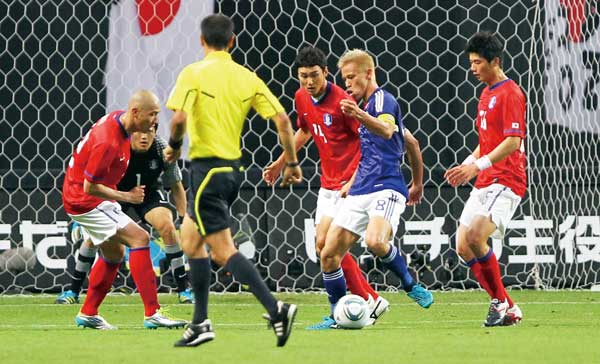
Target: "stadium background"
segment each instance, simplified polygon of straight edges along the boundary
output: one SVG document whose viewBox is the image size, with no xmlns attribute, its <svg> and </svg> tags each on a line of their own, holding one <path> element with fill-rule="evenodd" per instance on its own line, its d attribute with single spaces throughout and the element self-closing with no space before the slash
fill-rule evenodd
<svg viewBox="0 0 600 364">
<path fill-rule="evenodd" d="M 412 246 L 398 239 L 419 279 L 434 289 L 476 287 L 453 249 L 455 224 L 471 187 L 454 189 L 443 182 L 443 171 L 464 159 L 475 146 L 478 138 L 472 127 L 481 85 L 468 74 L 468 62 L 463 53 L 465 41 L 476 31 L 486 29 L 497 31 L 506 41 L 505 72 L 523 88 L 532 104 L 528 118 L 532 192 L 521 205 L 515 217 L 531 216 L 552 221 L 553 229 L 543 232 L 553 243 L 534 252 L 556 255 L 557 264 L 508 263 L 508 255 L 530 255 L 529 246 L 505 246 L 501 261 L 506 283 L 518 287 L 586 287 L 597 282 L 598 260 L 566 265 L 559 244 L 558 226 L 567 215 L 598 215 L 598 136 L 545 123 L 544 90 L 544 3 L 476 0 L 457 3 L 430 1 L 320 1 L 215 1 L 215 9 L 233 18 L 238 36 L 232 58 L 258 72 L 294 118 L 292 97 L 298 85 L 292 65 L 298 48 L 312 43 L 329 53 L 329 67 L 337 83 L 341 82 L 335 60 L 348 48 L 364 48 L 376 56 L 378 84 L 397 96 L 405 116 L 405 124 L 420 141 L 425 165 L 425 199 L 421 205 L 404 213 L 404 221 L 430 221 L 442 217 L 440 231 L 415 230 L 434 239 L 447 239 L 434 259 L 426 241 Z M 45 225 L 68 220 L 61 205 L 60 190 L 65 165 L 77 141 L 106 110 L 105 66 L 108 54 L 109 13 L 115 2 L 105 0 L 70 3 L 60 1 L 2 2 L 0 12 L 6 15 L 1 22 L 0 88 L 2 152 L 0 156 L 0 221 L 11 229 L 1 231 L 13 247 L 23 244 L 23 220 Z M 243 137 L 244 161 L 248 173 L 233 214 L 246 219 L 256 251 L 254 258 L 273 290 L 322 288 L 318 265 L 308 259 L 304 241 L 305 219 L 312 218 L 319 186 L 316 148 L 301 152 L 305 182 L 291 190 L 267 187 L 260 179 L 261 168 L 279 154 L 274 130 L 253 114 Z M 0 291 L 58 291 L 69 279 L 64 269 L 53 269 L 38 264 L 31 270 L 17 274 L 8 271 L 0 272 Z M 382 289 L 399 285 L 393 276 L 384 274 L 372 259 L 360 259 L 370 281 Z M 221 270 L 215 273 L 213 291 L 241 289 Z M 48 249 L 50 258 L 67 258 L 76 248 L 69 244 Z M 597 18 L 588 34 L 596 36 Z M 359 256 L 366 252 L 359 246 L 353 251 Z M 402 222 L 398 238 L 408 229 Z M 513 231 L 511 236 L 522 237 L 524 231 Z M 580 164 L 582 156 L 596 157 Z M 591 231 L 592 238 L 596 238 L 600 231 Z M 34 245 L 45 236 L 35 236 Z"/>
</svg>

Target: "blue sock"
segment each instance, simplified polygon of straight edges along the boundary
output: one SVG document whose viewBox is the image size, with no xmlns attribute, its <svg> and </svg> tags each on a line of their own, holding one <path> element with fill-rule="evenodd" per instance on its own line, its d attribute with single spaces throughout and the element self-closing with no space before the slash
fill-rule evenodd
<svg viewBox="0 0 600 364">
<path fill-rule="evenodd" d="M 347 290 L 346 281 L 341 267 L 329 273 L 323 272 L 323 282 L 326 290 L 328 294 L 328 298 L 330 302 L 331 306 L 331 312 L 333 315 L 333 311 L 339 299 L 345 295 Z"/>
<path fill-rule="evenodd" d="M 413 279 L 408 270 L 405 260 L 402 256 L 395 245 L 390 244 L 390 249 L 387 254 L 383 257 L 381 259 L 385 267 L 392 271 L 401 280 L 403 289 L 407 292 L 410 292 L 415 284 Z"/>
<path fill-rule="evenodd" d="M 470 267 L 471 267 L 475 264 L 478 263 L 478 259 L 476 258 L 474 258 L 466 262 L 466 265 Z"/>
<path fill-rule="evenodd" d="M 488 261 L 491 257 L 493 253 L 493 250 L 489 248 L 488 253 L 487 253 L 482 257 L 476 258 L 479 263 L 484 263 Z"/>
</svg>

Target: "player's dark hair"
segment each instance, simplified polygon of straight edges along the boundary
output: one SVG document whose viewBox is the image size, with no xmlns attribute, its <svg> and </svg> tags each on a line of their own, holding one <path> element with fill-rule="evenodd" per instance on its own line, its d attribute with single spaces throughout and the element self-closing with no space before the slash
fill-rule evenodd
<svg viewBox="0 0 600 364">
<path fill-rule="evenodd" d="M 502 57 L 504 49 L 504 44 L 497 35 L 489 31 L 482 31 L 474 34 L 468 42 L 465 49 L 465 53 L 476 53 L 490 62 L 495 58 L 498 57 L 502 65 Z"/>
<path fill-rule="evenodd" d="M 214 14 L 204 18 L 201 23 L 201 33 L 204 38 L 207 45 L 216 49 L 224 49 L 227 47 L 229 40 L 233 34 L 234 26 L 233 21 L 227 16 L 220 14 Z"/>
<path fill-rule="evenodd" d="M 295 60 L 295 68 L 304 67 L 309 67 L 318 66 L 324 69 L 327 67 L 327 58 L 324 52 L 318 48 L 310 46 L 306 46 L 300 50 Z"/>
</svg>

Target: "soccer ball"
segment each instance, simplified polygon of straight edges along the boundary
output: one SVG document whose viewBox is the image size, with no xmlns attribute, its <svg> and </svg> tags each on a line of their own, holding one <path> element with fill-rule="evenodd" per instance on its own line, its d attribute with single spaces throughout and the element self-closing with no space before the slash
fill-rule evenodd
<svg viewBox="0 0 600 364">
<path fill-rule="evenodd" d="M 360 329 L 366 326 L 369 320 L 369 308 L 367 302 L 362 297 L 352 294 L 348 294 L 339 300 L 334 310 L 333 316 L 338 326 L 345 329 Z"/>
<path fill-rule="evenodd" d="M 14 274 L 18 274 L 27 271 L 32 271 L 37 262 L 36 256 L 34 251 L 30 249 L 23 247 L 18 247 L 11 249 L 7 250 L 0 255 L 0 271 L 8 271 Z"/>
</svg>

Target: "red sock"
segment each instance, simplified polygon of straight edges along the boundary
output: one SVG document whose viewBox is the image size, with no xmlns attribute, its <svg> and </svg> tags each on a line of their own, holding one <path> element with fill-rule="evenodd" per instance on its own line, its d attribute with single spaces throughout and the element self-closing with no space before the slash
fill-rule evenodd
<svg viewBox="0 0 600 364">
<path fill-rule="evenodd" d="M 507 300 L 511 308 L 513 304 L 512 301 L 508 295 L 503 284 L 501 275 L 500 274 L 499 264 L 496 257 L 494 253 L 490 250 L 486 256 L 478 260 L 481 267 L 481 273 L 484 278 L 489 286 L 490 291 L 492 292 L 491 297 L 497 299 L 501 301 Z"/>
<path fill-rule="evenodd" d="M 350 253 L 346 253 L 341 262 L 341 266 L 345 277 L 348 288 L 352 294 L 358 295 L 367 300 L 370 294 L 376 300 L 379 296 L 368 283 L 359 267 L 357 263 Z"/>
<path fill-rule="evenodd" d="M 151 260 L 150 255 L 149 247 L 139 248 L 131 249 L 129 254 L 130 270 L 135 283 L 144 305 L 145 311 L 145 316 L 152 316 L 160 307 L 157 297 L 157 292 L 156 279 Z"/>
<path fill-rule="evenodd" d="M 476 258 L 475 258 L 471 261 L 467 262 L 475 278 L 483 289 L 487 292 L 491 299 L 493 297 L 493 293 L 484 277 L 482 273 L 482 268 L 480 263 L 478 262 Z"/>
<path fill-rule="evenodd" d="M 81 313 L 91 316 L 98 314 L 98 308 L 108 293 L 117 274 L 120 263 L 111 263 L 107 262 L 101 257 L 94 265 L 90 273 L 87 294 L 83 305 L 81 309 Z"/>
<path fill-rule="evenodd" d="M 368 292 L 368 294 L 370 294 L 374 300 L 377 300 L 379 297 L 378 293 L 376 292 L 368 282 L 364 275 L 360 269 L 357 264 L 357 267 L 359 270 L 361 280 L 362 288 Z"/>
</svg>

